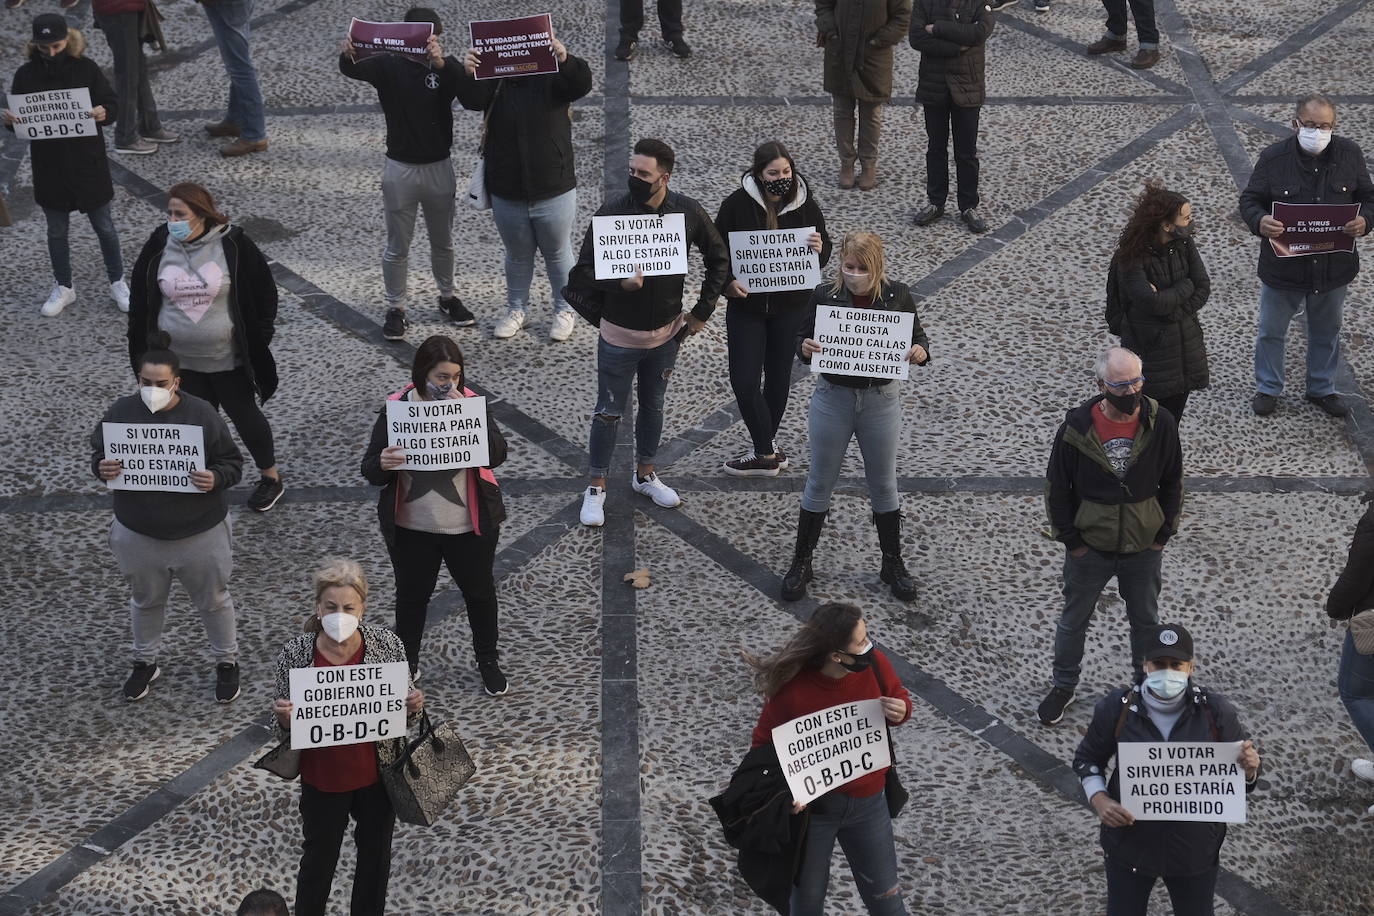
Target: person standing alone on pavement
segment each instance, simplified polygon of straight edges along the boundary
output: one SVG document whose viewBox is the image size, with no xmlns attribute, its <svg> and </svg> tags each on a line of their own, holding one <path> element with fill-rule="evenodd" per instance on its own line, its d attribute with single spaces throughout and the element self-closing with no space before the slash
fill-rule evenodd
<svg viewBox="0 0 1374 916">
<path fill-rule="evenodd" d="M 1087 53 L 1094 56 L 1127 50 L 1127 7 L 1129 2 L 1130 12 L 1135 21 L 1138 39 L 1138 52 L 1128 65 L 1135 69 L 1149 69 L 1160 61 L 1159 42 L 1159 33 L 1156 23 L 1154 0 L 1102 0 L 1107 13 L 1106 29 L 1102 37 L 1087 47 Z"/>
<path fill-rule="evenodd" d="M 251 51 L 251 24 L 255 0 L 199 0 L 205 9 L 230 85 L 226 116 L 219 122 L 205 126 L 206 133 L 213 138 L 234 138 L 220 149 L 222 157 L 237 157 L 268 149 L 264 103 Z"/>
<path fill-rule="evenodd" d="M 930 225 L 943 216 L 949 189 L 948 147 L 952 129 L 957 182 L 957 202 L 962 221 L 974 233 L 986 232 L 987 226 L 976 210 L 980 202 L 977 139 L 981 107 L 985 100 L 985 43 L 995 27 L 995 16 L 984 0 L 916 0 L 910 25 L 909 44 L 921 54 L 916 98 L 923 110 L 928 139 L 926 159 L 928 203 L 913 218 L 918 226 Z"/>
<path fill-rule="evenodd" d="M 435 28 L 427 44 L 427 59 L 422 63 L 398 54 L 377 54 L 358 61 L 352 41 L 345 38 L 338 66 L 344 76 L 371 84 L 376 89 L 386 122 L 386 155 L 381 182 L 387 237 L 382 263 L 386 310 L 382 335 L 388 340 L 403 340 L 407 328 L 406 305 L 408 258 L 418 209 L 423 212 L 430 246 L 431 267 L 438 291 L 440 311 L 456 326 L 472 326 L 476 319 L 454 294 L 454 253 L 452 235 L 457 182 L 449 159 L 453 136 L 452 104 L 456 97 L 462 68 L 453 56 L 445 57 L 439 39 L 444 27 L 434 10 L 416 7 L 406 11 L 405 22 L 431 22 Z"/>
<path fill-rule="evenodd" d="M 149 81 L 147 62 L 143 46 L 148 14 L 146 0 L 92 0 L 91 6 L 95 24 L 104 32 L 112 54 L 119 110 L 123 115 L 115 125 L 115 148 L 118 153 L 144 155 L 157 152 L 160 144 L 177 142 L 179 137 L 162 126 Z"/>
<path fill-rule="evenodd" d="M 664 46 L 680 59 L 690 58 L 692 50 L 685 40 L 682 19 L 682 0 L 657 0 L 657 9 Z M 639 30 L 644 26 L 644 0 L 620 0 L 620 38 L 614 52 L 615 59 L 622 61 L 632 60 L 637 52 Z"/>
</svg>

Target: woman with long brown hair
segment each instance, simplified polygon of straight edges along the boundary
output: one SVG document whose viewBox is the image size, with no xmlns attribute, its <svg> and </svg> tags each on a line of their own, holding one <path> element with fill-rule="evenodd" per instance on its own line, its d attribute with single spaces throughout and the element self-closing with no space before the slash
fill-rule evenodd
<svg viewBox="0 0 1374 916">
<path fill-rule="evenodd" d="M 885 655 L 872 644 L 860 609 L 852 604 L 829 603 L 819 606 L 813 615 L 777 653 L 765 658 L 744 656 L 754 669 L 754 683 L 766 700 L 751 738 L 753 748 L 772 742 L 772 728 L 826 708 L 862 700 L 880 699 L 887 724 L 900 725 L 911 716 L 911 700 Z M 810 810 L 803 855 L 792 892 L 790 913 L 798 916 L 823 913 L 833 847 L 838 838 L 869 914 L 906 914 L 898 879 L 891 818 L 885 793 L 887 768 L 878 769 L 840 785 L 806 805 L 793 804 L 793 811 Z"/>
<path fill-rule="evenodd" d="M 1190 391 L 1209 387 L 1209 372 L 1203 334 L 1197 315 L 1210 295 L 1210 280 L 1195 243 L 1192 206 L 1184 196 L 1157 183 L 1148 183 L 1136 200 L 1134 210 L 1118 241 L 1108 273 L 1106 317 L 1110 332 L 1120 336 L 1123 346 L 1141 356 L 1145 381 L 1142 393 L 1158 401 L 1180 422 Z"/>
<path fill-rule="evenodd" d="M 278 386 L 277 367 L 270 348 L 278 305 L 277 287 L 266 258 L 241 227 L 231 225 L 208 190 L 199 184 L 183 182 L 168 189 L 167 221 L 152 232 L 133 269 L 127 334 L 131 359 L 141 351 L 150 333 L 164 330 L 182 361 L 182 389 L 225 411 L 253 458 L 261 476 L 246 504 L 255 511 L 267 512 L 285 492 L 276 459 L 272 430 L 260 406 L 273 396 Z"/>
</svg>

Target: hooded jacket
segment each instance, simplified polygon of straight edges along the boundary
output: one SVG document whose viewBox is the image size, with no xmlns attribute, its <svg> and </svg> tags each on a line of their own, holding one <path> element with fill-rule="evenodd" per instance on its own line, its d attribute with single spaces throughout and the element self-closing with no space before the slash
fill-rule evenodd
<svg viewBox="0 0 1374 916">
<path fill-rule="evenodd" d="M 1357 203 L 1366 222 L 1365 235 L 1374 229 L 1374 188 L 1362 150 L 1352 139 L 1338 135 L 1333 136 L 1327 148 L 1318 157 L 1302 152 L 1296 136 L 1272 144 L 1261 152 L 1246 188 L 1241 192 L 1239 206 L 1241 216 L 1253 234 L 1258 236 L 1261 217 L 1271 214 L 1272 203 Z M 1299 289 L 1313 293 L 1323 293 L 1349 284 L 1360 270 L 1358 252 L 1333 252 L 1319 255 L 1278 258 L 1269 241 L 1261 236 L 1258 269 L 1259 280 L 1272 288 Z"/>
<path fill-rule="evenodd" d="M 222 238 L 227 271 L 230 277 L 229 304 L 237 350 L 249 379 L 262 403 L 273 397 L 278 385 L 277 367 L 270 349 L 278 306 L 277 286 L 266 258 L 240 227 L 230 225 Z M 165 222 L 154 230 L 135 263 L 131 276 L 127 337 L 130 360 L 136 371 L 138 357 L 146 350 L 149 335 L 158 329 L 158 315 L 165 301 L 156 277 L 169 236 Z"/>
<path fill-rule="evenodd" d="M 916 98 L 922 104 L 943 105 L 951 101 L 961 107 L 979 107 L 985 102 L 985 43 L 995 27 L 995 16 L 986 0 L 917 0 L 910 22 L 909 45 L 921 54 Z M 926 31 L 926 25 L 934 26 L 931 32 Z"/>
<path fill-rule="evenodd" d="M 751 173 L 745 172 L 741 179 L 741 187 L 732 192 L 722 203 L 714 224 L 728 250 L 730 232 L 749 231 L 771 231 L 766 228 L 766 204 L 762 192 Z M 813 226 L 823 239 L 818 264 L 824 269 L 834 249 L 819 204 L 811 194 L 808 185 L 800 175 L 796 175 L 796 192 L 794 198 L 783 206 L 777 216 L 777 229 L 794 229 Z M 802 308 L 810 301 L 812 290 L 753 293 L 743 298 L 727 299 L 727 307 L 765 315 Z M 725 286 L 736 279 L 732 257 L 731 269 L 726 277 Z"/>
<path fill-rule="evenodd" d="M 789 913 L 791 891 L 803 858 L 810 813 L 808 808 L 797 814 L 792 814 L 792 796 L 773 745 L 769 743 L 752 748 L 737 767 L 725 792 L 708 800 L 723 828 L 726 842 L 739 851 L 737 861 L 741 876 L 758 897 L 783 914 Z"/>
<path fill-rule="evenodd" d="M 906 33 L 912 14 L 912 0 L 815 0 L 815 15 L 818 40 L 824 47 L 823 90 L 834 95 L 851 97 L 863 101 L 888 101 L 893 91 L 893 48 Z"/>
<path fill-rule="evenodd" d="M 1174 532 L 1182 502 L 1182 457 L 1175 419 L 1152 398 L 1142 397 L 1139 424 L 1123 478 L 1118 478 L 1095 428 L 1091 412 L 1104 397 L 1100 395 L 1069 411 L 1056 434 L 1046 474 L 1046 507 L 1054 538 L 1071 550 L 1086 545 L 1107 553 L 1135 553 L 1156 543 L 1164 545 Z"/>
<path fill-rule="evenodd" d="M 1188 876 L 1208 871 L 1217 863 L 1219 851 L 1227 832 L 1225 823 L 1177 821 L 1137 821 L 1129 827 L 1100 827 L 1100 841 L 1105 853 L 1150 876 Z M 1105 773 L 1119 742 L 1161 742 L 1165 740 L 1133 688 L 1118 688 L 1097 702 L 1091 724 L 1074 754 L 1073 769 L 1080 779 Z M 1241 741 L 1249 737 L 1231 703 L 1219 693 L 1209 693 L 1190 680 L 1185 708 L 1166 739 L 1171 742 Z M 1106 790 L 1113 800 L 1120 801 L 1119 766 L 1112 773 Z M 1254 791 L 1254 783 L 1247 783 L 1246 792 Z"/>
<path fill-rule="evenodd" d="M 486 421 L 488 435 L 489 463 L 486 467 L 470 469 L 466 502 L 475 534 L 479 536 L 495 531 L 507 516 L 499 486 L 491 469 L 503 463 L 507 456 L 507 443 L 487 408 Z M 382 469 L 380 461 L 381 452 L 389 445 L 386 410 L 384 405 L 378 413 L 367 449 L 361 463 L 361 474 L 371 484 L 382 487 L 378 500 L 377 513 L 384 540 L 388 547 L 394 547 L 398 501 L 401 495 L 398 482 L 400 471 Z M 387 401 L 396 401 L 406 397 L 415 386 L 409 383 L 400 390 L 388 396 Z M 465 386 L 462 396 L 471 397 L 476 394 Z"/>
<path fill-rule="evenodd" d="M 1160 399 L 1208 387 L 1210 379 L 1203 330 L 1196 316 L 1210 296 L 1210 279 L 1193 239 L 1175 239 L 1162 246 L 1151 245 L 1142 260 L 1124 268 L 1117 257 L 1112 260 L 1108 274 L 1106 311 L 1110 330 L 1121 337 L 1123 346 L 1138 354 L 1143 362 L 1144 394 Z"/>
<path fill-rule="evenodd" d="M 10 96 L 62 89 L 83 88 L 89 89 L 92 107 L 104 107 L 107 119 L 96 124 L 96 136 L 35 141 L 31 146 L 34 200 L 42 207 L 67 213 L 76 210 L 86 213 L 105 205 L 113 199 L 113 186 L 106 154 L 104 129 L 113 125 L 119 114 L 116 94 L 96 62 L 83 56 L 86 45 L 84 37 L 77 29 L 69 29 L 67 50 L 50 61 L 34 50 L 27 62 L 18 68 L 11 83 Z M 14 127 L 7 124 L 6 129 L 13 133 Z"/>
</svg>

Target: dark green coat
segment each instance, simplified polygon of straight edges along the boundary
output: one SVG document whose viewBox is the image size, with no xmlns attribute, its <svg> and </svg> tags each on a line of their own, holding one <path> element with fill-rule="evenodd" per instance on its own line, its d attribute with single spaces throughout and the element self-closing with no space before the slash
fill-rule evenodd
<svg viewBox="0 0 1374 916">
<path fill-rule="evenodd" d="M 829 93 L 853 97 L 865 101 L 888 101 L 893 92 L 893 47 L 906 36 L 912 12 L 912 0 L 816 0 L 816 20 L 818 39 L 824 46 L 824 90 Z"/>
</svg>

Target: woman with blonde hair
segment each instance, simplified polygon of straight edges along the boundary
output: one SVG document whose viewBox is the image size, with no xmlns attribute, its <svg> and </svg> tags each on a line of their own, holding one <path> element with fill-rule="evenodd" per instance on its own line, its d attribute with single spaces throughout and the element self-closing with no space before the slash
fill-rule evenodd
<svg viewBox="0 0 1374 916">
<path fill-rule="evenodd" d="M 290 670 L 300 668 L 406 662 L 405 648 L 392 631 L 362 623 L 368 591 L 367 580 L 358 562 L 331 558 L 313 574 L 315 610 L 305 623 L 305 632 L 285 644 L 277 660 L 275 713 L 279 746 L 264 759 L 275 758 L 271 770 L 283 775 L 298 773 L 301 779 L 300 811 L 303 831 L 302 855 L 297 878 L 295 913 L 299 916 L 323 916 L 326 910 L 343 837 L 351 815 L 356 824 L 354 838 L 358 848 L 350 911 L 355 916 L 385 912 L 395 814 L 380 773 L 403 753 L 406 735 L 374 742 L 295 750 L 290 748 L 291 719 Z M 425 698 L 411 683 L 404 703 L 411 718 L 420 712 Z"/>
<path fill-rule="evenodd" d="M 901 518 L 896 476 L 896 451 L 901 422 L 900 385 L 892 378 L 822 373 L 817 376 L 808 414 L 810 465 L 802 499 L 794 558 L 782 584 L 782 599 L 792 601 L 802 598 L 812 577 L 811 557 L 825 521 L 846 450 L 851 439 L 857 439 L 863 459 L 874 520 L 882 550 L 881 580 L 903 601 L 915 600 L 917 589 L 901 557 Z M 799 356 L 806 364 L 835 344 L 815 340 L 815 310 L 821 306 L 912 313 L 914 321 L 906 361 L 923 366 L 929 362 L 928 341 L 907 285 L 886 278 L 882 240 L 874 233 L 859 231 L 846 234 L 840 246 L 840 275 L 816 288 L 799 334 Z"/>
</svg>

